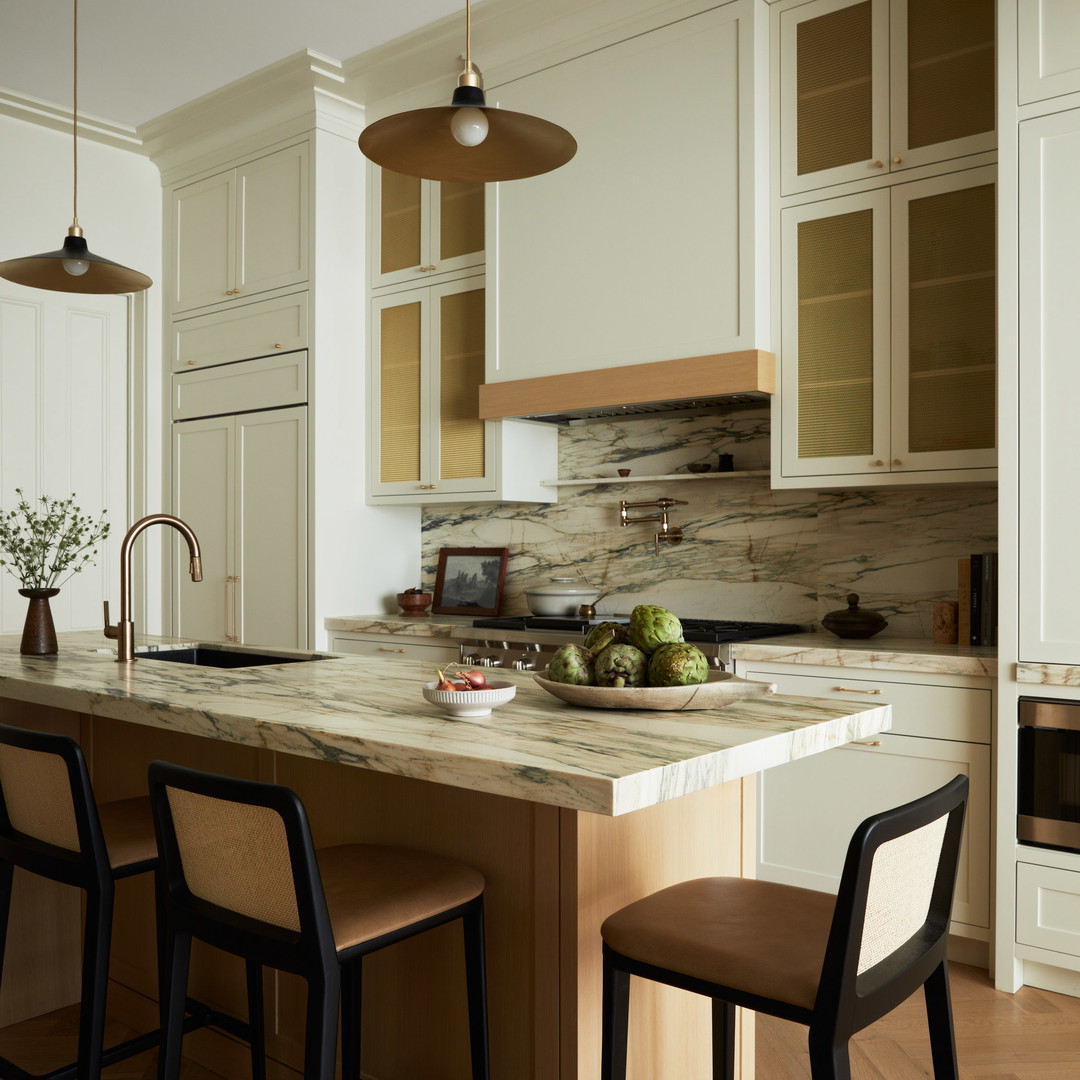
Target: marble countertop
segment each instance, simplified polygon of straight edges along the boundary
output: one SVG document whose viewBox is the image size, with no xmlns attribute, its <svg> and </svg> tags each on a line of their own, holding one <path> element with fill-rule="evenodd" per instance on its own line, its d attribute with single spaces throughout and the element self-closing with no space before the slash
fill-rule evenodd
<svg viewBox="0 0 1080 1080">
<path fill-rule="evenodd" d="M 348 657 L 249 668 L 219 669 L 145 660 L 126 665 L 116 664 L 114 650 L 95 632 L 60 634 L 59 656 L 21 657 L 18 635 L 0 636 L 0 698 L 34 703 L 305 756 L 572 809 L 612 815 L 630 812 L 881 732 L 891 725 L 890 707 L 849 704 L 815 698 L 765 697 L 714 711 L 671 713 L 594 710 L 570 707 L 545 693 L 527 673 L 499 672 L 518 685 L 517 698 L 482 719 L 453 719 L 421 697 L 420 687 L 434 676 L 430 664 L 398 658 Z M 140 636 L 137 648 L 176 640 Z"/>
<path fill-rule="evenodd" d="M 880 634 L 871 639 L 843 639 L 823 631 L 775 637 L 732 645 L 733 656 L 738 660 L 949 674 L 997 677 L 997 655 L 995 648 L 939 644 L 926 640 Z M 397 635 L 421 638 L 449 638 L 457 627 L 472 625 L 472 618 L 460 616 L 404 617 L 383 614 L 327 618 L 324 623 L 326 630 Z"/>
</svg>

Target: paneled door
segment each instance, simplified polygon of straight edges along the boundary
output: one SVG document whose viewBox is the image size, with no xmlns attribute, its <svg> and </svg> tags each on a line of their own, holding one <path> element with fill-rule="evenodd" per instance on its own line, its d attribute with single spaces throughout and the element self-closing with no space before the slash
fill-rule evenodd
<svg viewBox="0 0 1080 1080">
<path fill-rule="evenodd" d="M 127 389 L 128 341 L 128 297 L 53 293 L 0 282 L 0 506 L 5 512 L 15 507 L 19 487 L 33 504 L 42 494 L 63 499 L 73 494 L 84 513 L 94 516 L 107 509 L 113 533 L 96 555 L 96 562 L 71 578 L 51 604 L 57 630 L 94 628 L 102 625 L 102 598 L 118 601 L 119 545 L 128 523 L 127 448 L 129 403 Z M 18 581 L 4 573 L 0 590 L 0 633 L 20 632 L 27 602 L 17 594 Z"/>
</svg>

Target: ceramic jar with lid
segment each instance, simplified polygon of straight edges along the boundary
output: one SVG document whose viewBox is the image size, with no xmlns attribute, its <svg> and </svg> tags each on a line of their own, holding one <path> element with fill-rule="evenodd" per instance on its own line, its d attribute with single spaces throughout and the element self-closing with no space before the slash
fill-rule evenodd
<svg viewBox="0 0 1080 1080">
<path fill-rule="evenodd" d="M 822 625 L 828 630 L 841 638 L 858 639 L 869 638 L 887 627 L 887 620 L 878 612 L 859 607 L 859 595 L 851 592 L 847 597 L 848 608 L 830 612 L 822 618 Z"/>
<path fill-rule="evenodd" d="M 531 613 L 538 616 L 557 617 L 577 617 L 580 606 L 594 604 L 599 597 L 599 590 L 580 579 L 568 577 L 557 577 L 544 582 L 528 586 L 523 590 Z"/>
</svg>

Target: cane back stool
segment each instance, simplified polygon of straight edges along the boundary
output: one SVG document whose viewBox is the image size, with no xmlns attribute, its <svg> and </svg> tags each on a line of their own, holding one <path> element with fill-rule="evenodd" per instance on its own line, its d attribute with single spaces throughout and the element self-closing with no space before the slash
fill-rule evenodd
<svg viewBox="0 0 1080 1080">
<path fill-rule="evenodd" d="M 762 1012 L 808 1025 L 811 1074 L 815 1080 L 850 1080 L 848 1039 L 924 987 L 935 1080 L 957 1080 L 958 1073 L 947 972 L 946 947 L 968 788 L 967 778 L 959 775 L 934 793 L 864 820 L 851 839 L 837 896 L 769 882 L 735 878 L 708 878 L 680 883 L 641 899 L 612 914 L 602 925 L 604 970 L 601 1080 L 621 1080 L 625 1077 L 630 976 L 637 975 L 713 998 L 713 1080 L 733 1080 L 735 1006 Z"/>
<path fill-rule="evenodd" d="M 267 966 L 302 976 L 308 984 L 304 1080 L 330 1080 L 334 1077 L 339 999 L 342 1017 L 342 1080 L 360 1080 L 362 959 L 370 953 L 444 923 L 462 920 L 473 1079 L 486 1080 L 489 1076 L 483 922 L 483 876 L 473 868 L 445 857 L 402 848 L 357 844 L 315 850 L 306 813 L 299 796 L 284 786 L 225 777 L 155 761 L 149 768 L 150 793 L 161 855 L 163 886 L 159 895 L 163 908 L 161 1080 L 175 1080 L 179 1074 L 183 1012 L 192 937 L 246 959 L 249 1029 L 254 1080 L 265 1078 L 262 1008 L 262 967 Z"/>
<path fill-rule="evenodd" d="M 128 1040 L 108 1049 L 103 1048 L 109 956 L 116 880 L 156 869 L 158 858 L 150 805 L 147 796 L 96 805 L 86 763 L 79 745 L 68 736 L 35 732 L 0 724 L 0 976 L 2 971 L 15 867 L 83 890 L 86 896 L 77 1061 L 42 1075 L 47 1080 L 98 1080 L 103 1067 L 153 1047 L 159 1039 L 157 1031 Z M 31 1074 L 0 1056 L 0 1077 L 4 1080 L 30 1080 Z"/>
</svg>

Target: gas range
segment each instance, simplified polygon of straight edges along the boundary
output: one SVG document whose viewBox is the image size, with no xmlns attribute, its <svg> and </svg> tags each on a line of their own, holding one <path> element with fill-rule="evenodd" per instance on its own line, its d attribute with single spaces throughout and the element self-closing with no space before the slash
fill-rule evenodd
<svg viewBox="0 0 1080 1080">
<path fill-rule="evenodd" d="M 592 627 L 603 621 L 628 622 L 626 615 L 592 619 L 521 616 L 476 619 L 472 626 L 457 628 L 451 637 L 458 643 L 461 663 L 482 666 L 510 667 L 520 670 L 542 670 L 559 645 L 584 638 Z M 796 624 L 723 620 L 686 619 L 682 621 L 684 639 L 698 646 L 713 666 L 722 669 L 732 669 L 730 643 L 803 632 L 805 628 Z"/>
</svg>

